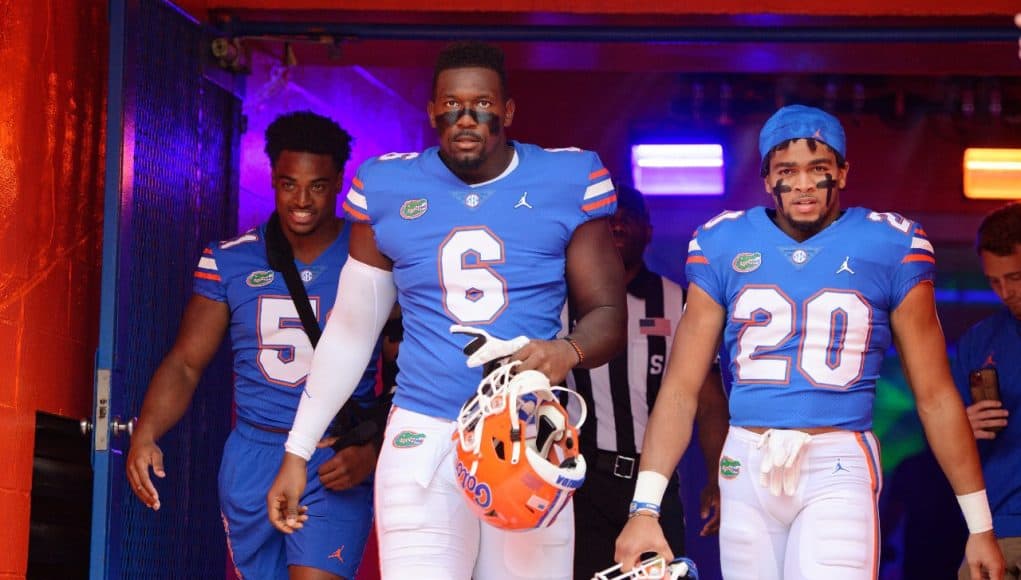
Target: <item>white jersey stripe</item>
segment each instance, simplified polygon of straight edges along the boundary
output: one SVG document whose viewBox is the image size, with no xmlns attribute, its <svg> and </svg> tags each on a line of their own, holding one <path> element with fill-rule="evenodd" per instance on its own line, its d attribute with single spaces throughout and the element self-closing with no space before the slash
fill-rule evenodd
<svg viewBox="0 0 1021 580">
<path fill-rule="evenodd" d="M 368 211 L 367 208 L 367 202 L 366 197 L 362 194 L 356 191 L 354 187 L 351 187 L 348 192 L 347 196 L 347 200 L 353 205 L 358 208 L 364 211 Z"/>
<path fill-rule="evenodd" d="M 934 249 L 931 243 L 927 240 L 923 238 L 917 237 L 912 238 L 911 248 L 924 250 L 934 254 Z"/>
<path fill-rule="evenodd" d="M 608 178 L 587 187 L 583 200 L 589 200 L 593 198 L 598 197 L 607 193 L 615 190 L 611 180 Z"/>
<path fill-rule="evenodd" d="M 203 256 L 199 259 L 198 267 L 202 269 L 216 271 L 218 270 L 215 258 Z"/>
</svg>

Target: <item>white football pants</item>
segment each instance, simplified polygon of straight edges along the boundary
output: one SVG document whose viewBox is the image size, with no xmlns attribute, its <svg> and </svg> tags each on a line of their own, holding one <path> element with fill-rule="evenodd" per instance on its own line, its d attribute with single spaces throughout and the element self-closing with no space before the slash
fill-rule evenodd
<svg viewBox="0 0 1021 580">
<path fill-rule="evenodd" d="M 722 575 L 729 580 L 863 580 L 877 578 L 879 558 L 878 496 L 882 485 L 878 442 L 871 432 L 838 431 L 813 436 L 802 451 L 800 479 L 794 496 L 774 496 L 758 481 L 763 450 L 755 448 L 760 435 L 739 427 L 730 427 L 720 463 L 721 517 L 720 542 Z"/>
<path fill-rule="evenodd" d="M 455 479 L 454 422 L 396 408 L 390 416 L 375 475 L 375 503 L 382 580 L 533 580 L 570 580 L 573 569 L 573 504 L 569 503 L 550 527 L 527 532 L 510 532 L 485 524 L 474 515 Z"/>
</svg>

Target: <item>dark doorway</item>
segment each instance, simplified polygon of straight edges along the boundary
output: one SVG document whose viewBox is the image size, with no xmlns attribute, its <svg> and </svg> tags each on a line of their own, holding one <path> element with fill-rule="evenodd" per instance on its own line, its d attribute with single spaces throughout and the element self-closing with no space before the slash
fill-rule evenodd
<svg viewBox="0 0 1021 580">
<path fill-rule="evenodd" d="M 79 421 L 46 413 L 37 413 L 36 420 L 27 578 L 35 580 L 53 578 L 67 579 L 88 578 L 92 485 L 89 439 L 82 433 Z"/>
</svg>

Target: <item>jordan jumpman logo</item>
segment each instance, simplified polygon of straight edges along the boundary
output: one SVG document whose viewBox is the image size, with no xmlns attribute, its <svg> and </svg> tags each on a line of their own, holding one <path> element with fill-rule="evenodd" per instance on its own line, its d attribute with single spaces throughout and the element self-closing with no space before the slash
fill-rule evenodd
<svg viewBox="0 0 1021 580">
<path fill-rule="evenodd" d="M 527 191 L 522 194 L 519 200 L 514 207 L 515 209 L 519 207 L 524 207 L 532 209 L 533 207 L 528 203 L 527 198 Z"/>
<path fill-rule="evenodd" d="M 846 256 L 841 266 L 836 272 L 836 274 L 843 272 L 847 272 L 852 275 L 856 273 L 849 267 L 849 256 Z"/>
</svg>

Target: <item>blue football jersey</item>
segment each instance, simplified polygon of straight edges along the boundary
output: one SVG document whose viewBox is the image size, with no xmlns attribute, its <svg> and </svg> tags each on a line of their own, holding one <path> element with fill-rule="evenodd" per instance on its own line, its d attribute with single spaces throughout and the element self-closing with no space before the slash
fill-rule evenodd
<svg viewBox="0 0 1021 580">
<path fill-rule="evenodd" d="M 898 215 L 859 208 L 848 209 L 831 225 L 800 244 L 777 227 L 762 206 L 746 211 L 725 211 L 699 228 L 690 243 L 686 269 L 687 277 L 727 310 L 723 342 L 733 380 L 730 404 L 733 425 L 787 428 L 836 427 L 858 431 L 871 429 L 875 386 L 884 354 L 891 342 L 890 314 L 916 284 L 934 279 L 935 263 L 933 248 L 919 225 Z"/>
<path fill-rule="evenodd" d="M 282 275 L 272 270 L 268 264 L 264 239 L 264 224 L 232 240 L 211 243 L 204 251 L 194 275 L 194 292 L 209 299 L 226 303 L 230 309 L 230 334 L 234 360 L 235 404 L 238 418 L 255 424 L 286 429 L 291 427 L 310 366 L 313 350 Z M 321 328 L 336 299 L 339 274 L 348 254 L 349 227 L 345 226 L 336 241 L 311 264 L 295 263 L 306 288 L 310 303 Z M 377 350 L 356 391 L 355 397 L 361 400 L 371 400 L 374 396 L 378 342 Z"/>
<path fill-rule="evenodd" d="M 361 166 L 343 205 L 349 219 L 371 224 L 379 250 L 393 261 L 393 270 L 405 331 L 400 350 L 395 405 L 435 417 L 454 419 L 482 378 L 480 368 L 467 369 L 463 348 L 470 338 L 449 333 L 450 324 L 479 326 L 498 338 L 508 339 L 520 335 L 551 340 L 560 328 L 560 312 L 566 298 L 565 251 L 576 227 L 589 220 L 610 215 L 616 210 L 616 194 L 608 173 L 595 153 L 574 149 L 547 150 L 536 146 L 512 142 L 516 155 L 505 173 L 488 182 L 468 185 L 446 168 L 435 146 L 421 153 L 391 154 L 368 160 Z"/>
</svg>

